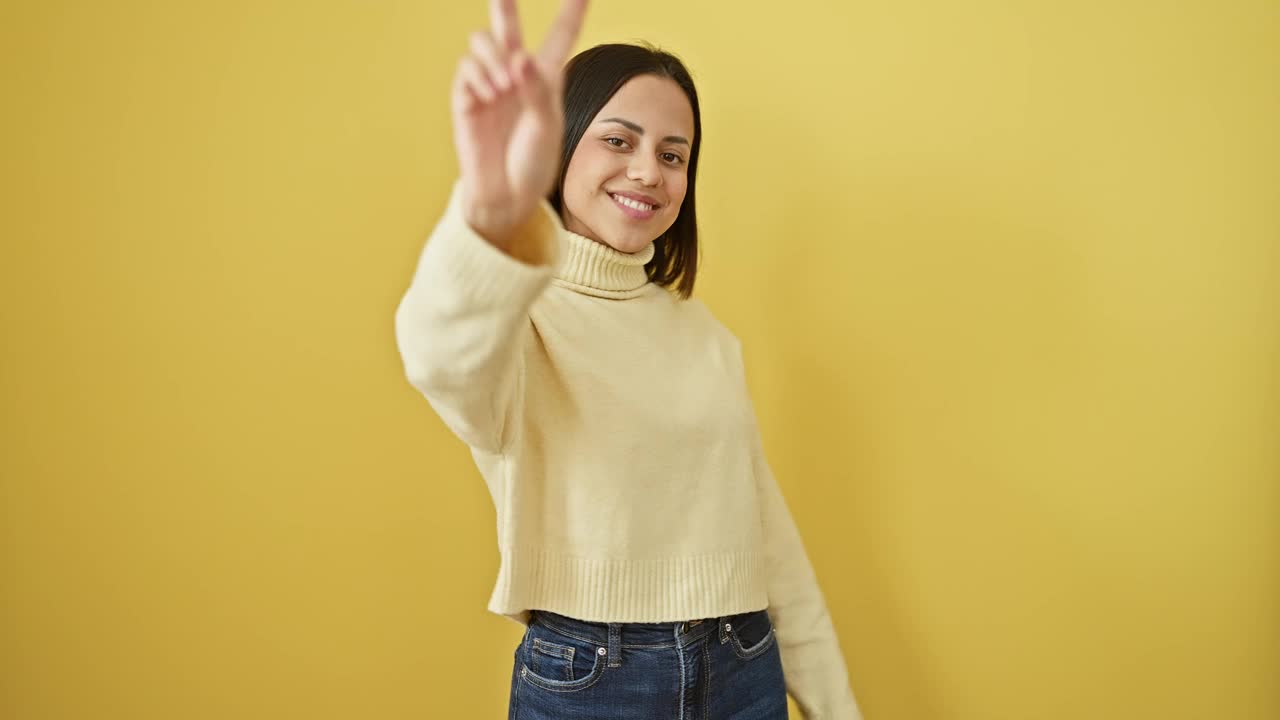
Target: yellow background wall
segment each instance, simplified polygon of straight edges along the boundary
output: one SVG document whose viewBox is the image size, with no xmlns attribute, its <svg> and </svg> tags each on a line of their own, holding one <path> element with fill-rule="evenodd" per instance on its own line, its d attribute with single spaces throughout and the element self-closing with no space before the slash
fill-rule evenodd
<svg viewBox="0 0 1280 720">
<path fill-rule="evenodd" d="M 721 2 L 596 0 L 578 46 L 647 38 L 683 56 L 701 87 L 705 132 L 699 192 L 705 247 L 698 294 L 743 339 L 767 450 L 817 566 L 867 720 L 1268 719 L 1280 718 L 1280 252 L 1280 6 L 1275 2 Z M 467 31 L 488 25 L 485 2 L 10 2 L 0 12 L 4 137 L 0 269 L 0 716 L 11 719 L 503 718 L 518 627 L 484 610 L 497 565 L 493 509 L 469 456 L 402 376 L 393 338 L 393 312 L 456 171 L 446 91 Z M 540 43 L 557 3 L 523 2 L 525 37 Z"/>
</svg>

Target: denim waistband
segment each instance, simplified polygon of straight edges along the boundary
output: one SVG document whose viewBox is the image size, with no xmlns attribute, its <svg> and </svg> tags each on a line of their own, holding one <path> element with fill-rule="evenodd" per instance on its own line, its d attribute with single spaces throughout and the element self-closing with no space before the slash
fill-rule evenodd
<svg viewBox="0 0 1280 720">
<path fill-rule="evenodd" d="M 655 622 L 624 622 L 618 623 L 581 620 L 547 610 L 531 609 L 530 623 L 540 623 L 548 627 L 603 645 L 610 641 L 610 629 L 614 628 L 620 636 L 621 642 L 627 645 L 670 645 L 675 638 L 689 638 L 713 630 L 724 622 L 734 623 L 743 618 L 765 611 L 764 609 L 708 618 L 700 618 L 683 621 Z"/>
</svg>

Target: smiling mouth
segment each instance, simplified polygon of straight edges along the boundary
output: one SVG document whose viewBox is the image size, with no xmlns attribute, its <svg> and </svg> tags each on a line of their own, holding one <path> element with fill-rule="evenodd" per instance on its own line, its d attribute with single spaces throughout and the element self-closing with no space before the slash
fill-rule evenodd
<svg viewBox="0 0 1280 720">
<path fill-rule="evenodd" d="M 659 206 L 643 203 L 619 196 L 610 192 L 609 195 L 616 205 L 636 216 L 647 216 L 655 212 Z"/>
</svg>

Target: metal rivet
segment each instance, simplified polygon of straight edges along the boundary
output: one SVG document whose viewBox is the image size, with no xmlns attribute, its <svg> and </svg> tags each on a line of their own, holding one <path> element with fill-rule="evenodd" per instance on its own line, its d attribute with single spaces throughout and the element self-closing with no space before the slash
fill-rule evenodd
<svg viewBox="0 0 1280 720">
<path fill-rule="evenodd" d="M 730 623 L 726 623 L 725 626 L 726 631 L 730 631 L 731 629 L 731 625 Z"/>
<path fill-rule="evenodd" d="M 598 650 L 598 654 L 601 655 L 606 655 L 608 650 L 604 647 L 599 647 Z"/>
<path fill-rule="evenodd" d="M 522 676 L 526 676 L 528 671 L 527 668 L 522 668 L 521 670 L 521 674 Z"/>
</svg>

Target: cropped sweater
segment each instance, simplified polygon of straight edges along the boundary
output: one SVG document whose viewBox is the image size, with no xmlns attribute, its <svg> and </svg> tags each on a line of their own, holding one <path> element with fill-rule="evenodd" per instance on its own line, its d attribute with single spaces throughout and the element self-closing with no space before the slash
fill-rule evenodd
<svg viewBox="0 0 1280 720">
<path fill-rule="evenodd" d="M 787 689 L 809 720 L 860 720 L 831 616 L 796 525 L 767 462 L 747 386 L 740 341 L 697 299 L 682 300 L 647 277 L 644 265 L 654 257 L 653 243 L 631 255 L 567 230 L 546 199 L 505 253 L 480 236 L 463 219 L 460 181 L 455 182 L 443 215 L 432 230 L 395 316 L 396 341 L 407 379 L 420 392 L 450 431 L 467 445 L 494 503 L 500 566 L 487 609 L 526 626 L 534 608 L 596 622 L 671 622 L 766 609 L 775 627 Z"/>
</svg>

